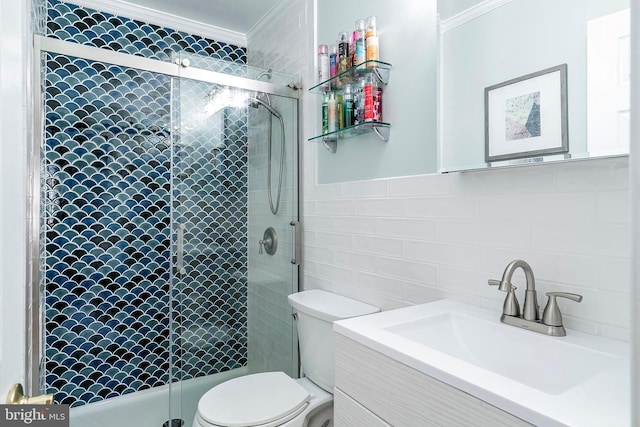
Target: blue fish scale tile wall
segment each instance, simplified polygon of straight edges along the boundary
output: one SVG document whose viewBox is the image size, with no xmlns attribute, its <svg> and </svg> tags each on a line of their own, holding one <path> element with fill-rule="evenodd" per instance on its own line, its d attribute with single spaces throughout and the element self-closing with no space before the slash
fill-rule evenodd
<svg viewBox="0 0 640 427">
<path fill-rule="evenodd" d="M 176 379 L 185 380 L 200 376 L 204 366 L 216 372 L 243 366 L 247 360 L 247 218 L 247 112 L 246 108 L 225 108 L 196 126 L 184 126 L 179 137 L 174 137 L 174 164 L 173 213 L 175 223 L 184 225 L 184 253 L 185 275 L 179 275 L 173 291 L 174 338 L 173 357 Z M 181 105 L 173 111 L 190 114 L 191 110 L 201 111 L 205 104 L 203 95 L 211 92 L 212 84 L 183 79 L 174 95 L 174 102 Z"/>
<path fill-rule="evenodd" d="M 47 13 L 48 17 L 46 25 L 47 37 L 55 38 L 67 41 L 164 61 L 170 61 L 174 52 L 182 51 L 204 55 L 240 63 L 246 63 L 246 49 L 241 47 L 170 29 L 132 19 L 125 18 L 62 2 L 58 0 L 49 0 Z"/>
<path fill-rule="evenodd" d="M 207 375 L 246 365 L 246 351 L 246 110 L 227 109 L 219 125 L 199 134 L 170 135 L 171 83 L 166 76 L 61 55 L 47 54 L 45 65 L 45 140 L 42 159 L 43 231 L 41 235 L 42 279 L 45 309 L 45 387 L 61 403 L 77 406 L 181 380 Z M 51 0 L 48 4 L 48 36 L 168 61 L 173 51 L 186 50 L 239 62 L 245 61 L 244 49 Z M 172 252 L 175 248 L 175 223 L 185 223 L 185 276 L 172 279 Z M 202 98 L 197 87 L 180 89 Z M 172 153 L 171 140 L 178 141 Z"/>
</svg>

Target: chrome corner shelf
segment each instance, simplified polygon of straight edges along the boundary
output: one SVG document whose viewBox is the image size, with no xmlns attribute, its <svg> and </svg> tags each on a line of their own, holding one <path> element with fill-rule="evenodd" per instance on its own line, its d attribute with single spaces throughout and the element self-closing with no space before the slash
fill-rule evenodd
<svg viewBox="0 0 640 427">
<path fill-rule="evenodd" d="M 321 82 L 308 89 L 310 92 L 323 93 L 331 90 L 331 83 L 340 80 L 342 84 L 355 81 L 361 76 L 371 73 L 375 75 L 380 83 L 387 85 L 390 77 L 391 64 L 386 62 L 375 60 L 368 60 L 358 65 L 354 66 L 339 74 L 327 80 Z"/>
<path fill-rule="evenodd" d="M 332 153 L 337 152 L 337 143 L 338 139 L 346 139 L 370 132 L 374 132 L 382 141 L 386 142 L 389 140 L 391 123 L 375 121 L 370 121 L 347 127 L 333 132 L 312 137 L 307 140 L 310 142 L 322 142 L 326 149 Z"/>
</svg>

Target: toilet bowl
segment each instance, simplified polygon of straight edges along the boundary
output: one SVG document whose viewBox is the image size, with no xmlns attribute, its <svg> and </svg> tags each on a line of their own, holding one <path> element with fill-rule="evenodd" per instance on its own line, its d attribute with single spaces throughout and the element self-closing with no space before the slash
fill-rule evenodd
<svg viewBox="0 0 640 427">
<path fill-rule="evenodd" d="M 294 380 L 283 372 L 268 372 L 253 374 L 233 379 L 214 387 L 204 394 L 198 404 L 198 409 L 192 427 L 333 427 L 333 409 L 334 341 L 332 327 L 334 321 L 378 312 L 379 308 L 344 297 L 319 290 L 311 290 L 289 295 L 288 300 L 294 311 L 298 333 L 301 363 L 304 376 Z"/>
</svg>

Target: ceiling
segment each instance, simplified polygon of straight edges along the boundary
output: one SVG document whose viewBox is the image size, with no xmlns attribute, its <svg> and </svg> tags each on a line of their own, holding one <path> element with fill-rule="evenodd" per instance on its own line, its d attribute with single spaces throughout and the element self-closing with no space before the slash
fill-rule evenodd
<svg viewBox="0 0 640 427">
<path fill-rule="evenodd" d="M 178 16 L 246 35 L 252 27 L 263 18 L 266 13 L 283 0 L 162 0 L 126 0 L 127 3 L 141 6 L 158 11 Z"/>
</svg>

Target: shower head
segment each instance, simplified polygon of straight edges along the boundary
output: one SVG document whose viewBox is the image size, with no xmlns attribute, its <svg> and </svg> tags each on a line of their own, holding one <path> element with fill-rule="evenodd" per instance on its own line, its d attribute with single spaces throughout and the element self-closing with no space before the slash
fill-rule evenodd
<svg viewBox="0 0 640 427">
<path fill-rule="evenodd" d="M 282 117 L 280 113 L 272 107 L 269 101 L 269 98 L 267 98 L 267 101 L 262 100 L 258 95 L 255 96 L 252 96 L 249 101 L 249 105 L 254 108 L 258 108 L 261 105 L 266 109 L 273 115 L 282 121 Z"/>
</svg>

